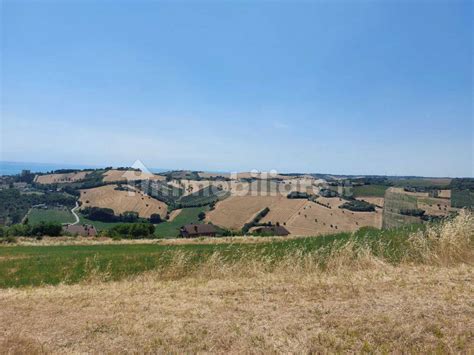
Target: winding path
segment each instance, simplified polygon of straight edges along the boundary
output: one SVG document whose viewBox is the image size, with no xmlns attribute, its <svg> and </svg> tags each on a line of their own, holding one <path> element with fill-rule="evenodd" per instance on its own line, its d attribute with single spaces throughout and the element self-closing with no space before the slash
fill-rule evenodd
<svg viewBox="0 0 474 355">
<path fill-rule="evenodd" d="M 79 217 L 76 213 L 75 211 L 79 206 L 78 202 L 76 200 L 76 205 L 72 210 L 71 208 L 71 213 L 74 215 L 75 219 L 76 219 L 74 223 L 70 224 L 72 225 L 75 225 L 79 223 L 80 221 Z"/>
</svg>

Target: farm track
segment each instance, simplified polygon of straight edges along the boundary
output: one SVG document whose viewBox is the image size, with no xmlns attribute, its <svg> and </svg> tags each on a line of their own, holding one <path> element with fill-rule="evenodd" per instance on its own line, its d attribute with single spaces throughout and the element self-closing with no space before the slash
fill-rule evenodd
<svg viewBox="0 0 474 355">
<path fill-rule="evenodd" d="M 73 214 L 75 218 L 75 222 L 70 225 L 75 225 L 79 223 L 80 221 L 79 217 L 76 213 L 75 211 L 79 208 L 79 205 L 77 201 L 76 200 L 76 205 L 75 207 L 71 209 L 71 213 Z"/>
</svg>

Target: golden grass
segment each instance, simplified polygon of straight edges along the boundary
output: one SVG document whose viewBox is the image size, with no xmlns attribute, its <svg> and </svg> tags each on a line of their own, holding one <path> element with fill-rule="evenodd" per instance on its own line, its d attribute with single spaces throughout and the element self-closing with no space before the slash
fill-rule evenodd
<svg viewBox="0 0 474 355">
<path fill-rule="evenodd" d="M 124 281 L 101 283 L 107 275 L 98 275 L 79 285 L 0 290 L 0 350 L 7 353 L 121 352 L 207 352 L 254 353 L 285 352 L 300 353 L 353 352 L 472 353 L 474 349 L 474 257 L 472 245 L 474 234 L 474 216 L 462 210 L 458 217 L 443 224 L 412 235 L 404 261 L 395 266 L 373 255 L 369 249 L 350 241 L 330 253 L 323 269 L 320 263 L 321 251 L 310 255 L 297 251 L 277 261 L 250 256 L 230 262 L 217 253 L 192 270 L 188 253 L 178 252 L 173 257 L 172 266 L 152 271 Z"/>
<path fill-rule="evenodd" d="M 167 205 L 164 203 L 147 195 L 140 191 L 133 192 L 133 195 L 127 191 L 115 190 L 116 185 L 106 185 L 94 188 L 81 190 L 80 200 L 82 203 L 82 208 L 91 206 L 105 208 L 110 208 L 114 210 L 115 214 L 120 214 L 129 211 L 134 211 L 139 213 L 140 217 L 144 217 L 149 218 L 153 214 L 160 214 L 163 218 L 167 212 Z"/>
<path fill-rule="evenodd" d="M 79 171 L 81 172 L 65 173 L 52 174 L 42 175 L 37 175 L 34 180 L 36 183 L 43 184 L 64 183 L 71 182 L 75 182 L 83 180 L 90 171 Z"/>
<path fill-rule="evenodd" d="M 138 180 L 154 180 L 161 181 L 166 180 L 164 176 L 138 171 L 129 170 L 129 171 L 111 169 L 104 173 L 103 182 L 120 182 Z"/>
</svg>

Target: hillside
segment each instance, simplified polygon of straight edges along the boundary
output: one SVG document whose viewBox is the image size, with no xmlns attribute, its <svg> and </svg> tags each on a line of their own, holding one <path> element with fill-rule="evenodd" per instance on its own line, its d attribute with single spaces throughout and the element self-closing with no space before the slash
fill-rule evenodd
<svg viewBox="0 0 474 355">
<path fill-rule="evenodd" d="M 127 191 L 117 190 L 117 185 L 108 185 L 95 188 L 82 190 L 81 189 L 80 201 L 82 204 L 81 208 L 88 207 L 88 206 L 93 207 L 110 208 L 114 210 L 115 214 L 120 214 L 129 211 L 138 212 L 140 217 L 148 218 L 155 213 L 159 214 L 163 217 L 165 217 L 167 212 L 167 208 L 166 204 L 142 193 L 143 192 L 137 191 L 131 194 Z"/>
</svg>

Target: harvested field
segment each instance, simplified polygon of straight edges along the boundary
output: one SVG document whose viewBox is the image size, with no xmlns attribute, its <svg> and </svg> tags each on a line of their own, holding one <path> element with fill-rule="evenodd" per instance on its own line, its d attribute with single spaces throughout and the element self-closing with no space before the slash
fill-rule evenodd
<svg viewBox="0 0 474 355">
<path fill-rule="evenodd" d="M 338 198 L 318 198 L 318 202 L 331 206 L 331 209 L 310 201 L 306 201 L 305 205 L 295 214 L 291 218 L 284 222 L 284 226 L 289 230 L 292 235 L 304 235 L 308 236 L 342 232 L 350 232 L 355 231 L 362 227 L 367 226 L 381 228 L 382 224 L 382 210 L 377 207 L 376 212 L 355 212 L 339 208 L 345 201 Z"/>
<path fill-rule="evenodd" d="M 118 170 L 112 169 L 104 173 L 103 182 L 119 182 L 123 181 L 144 180 L 155 180 L 159 181 L 166 180 L 164 176 L 157 175 L 149 173 L 145 173 L 140 171 L 135 171 L 129 170 L 131 171 Z"/>
<path fill-rule="evenodd" d="M 134 211 L 139 213 L 140 217 L 148 218 L 151 214 L 156 213 L 160 214 L 163 218 L 166 216 L 167 210 L 166 204 L 148 196 L 137 190 L 132 196 L 128 191 L 115 190 L 116 185 L 107 185 L 95 188 L 81 190 L 80 200 L 82 203 L 82 207 L 91 206 L 105 208 L 110 208 L 114 210 L 115 214 L 119 214 L 128 211 Z"/>
<path fill-rule="evenodd" d="M 231 196 L 224 200 L 217 203 L 215 209 L 207 213 L 206 218 L 207 221 L 219 226 L 235 230 L 241 229 L 243 225 L 248 222 L 260 211 L 267 207 L 272 208 L 271 206 L 283 199 L 287 201 L 286 197 L 276 196 Z"/>
<path fill-rule="evenodd" d="M 448 215 L 450 211 L 455 211 L 456 209 L 451 207 L 451 202 L 449 199 L 439 198 L 417 198 L 417 204 L 418 208 L 424 210 L 427 215 L 444 216 Z"/>
<path fill-rule="evenodd" d="M 183 196 L 187 196 L 209 187 L 210 185 L 216 188 L 222 189 L 222 191 L 230 191 L 232 184 L 226 181 L 194 180 L 183 179 L 181 180 L 173 180 L 167 184 L 183 190 Z"/>
<path fill-rule="evenodd" d="M 83 180 L 90 171 L 82 171 L 78 172 L 59 174 L 55 174 L 39 175 L 35 176 L 34 182 L 41 184 L 65 183 L 75 182 Z"/>
<path fill-rule="evenodd" d="M 280 196 L 232 196 L 218 203 L 214 211 L 210 211 L 207 215 L 207 220 L 212 223 L 227 228 L 237 230 L 252 219 L 257 213 L 267 207 L 271 210 L 260 222 L 265 223 L 271 222 L 274 224 L 278 223 L 285 226 L 292 235 L 299 235 L 308 236 L 357 230 L 361 227 L 366 226 L 381 228 L 382 222 L 382 210 L 378 208 L 376 212 L 354 212 L 337 208 L 346 201 L 336 198 L 318 198 L 318 202 L 331 207 L 331 209 L 305 199 L 290 199 Z"/>
<path fill-rule="evenodd" d="M 451 190 L 439 190 L 438 193 L 438 197 L 441 198 L 451 199 Z"/>
<path fill-rule="evenodd" d="M 233 180 L 254 178 L 259 179 L 284 179 L 287 177 L 279 174 L 272 175 L 268 172 L 254 172 L 256 173 L 250 172 L 228 173 L 219 173 L 199 172 L 199 177 L 206 179 L 220 177 L 228 178 Z"/>
</svg>

